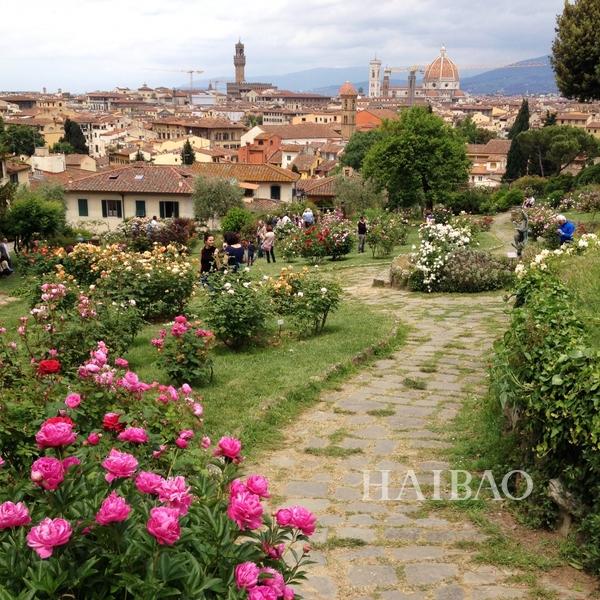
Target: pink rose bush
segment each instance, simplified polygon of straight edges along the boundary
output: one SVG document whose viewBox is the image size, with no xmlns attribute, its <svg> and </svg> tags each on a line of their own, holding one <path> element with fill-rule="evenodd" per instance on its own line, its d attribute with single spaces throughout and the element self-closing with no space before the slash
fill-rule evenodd
<svg viewBox="0 0 600 600">
<path fill-rule="evenodd" d="M 203 400 L 187 381 L 177 387 L 142 380 L 125 361 L 114 359 L 110 348 L 101 341 L 72 372 L 63 378 L 29 378 L 36 387 L 19 397 L 19 411 L 28 410 L 29 418 L 7 433 L 0 428 L 0 542 L 7 551 L 0 553 L 0 587 L 10 597 L 19 597 L 30 590 L 49 590 L 43 598 L 79 597 L 144 598 L 161 589 L 175 590 L 181 598 L 294 599 L 293 587 L 301 581 L 309 557 L 302 549 L 315 529 L 315 517 L 303 507 L 280 508 L 272 519 L 262 504 L 271 494 L 269 481 L 257 472 L 245 476 L 239 471 L 244 458 L 241 440 L 224 435 L 214 444 L 205 429 Z M 197 327 L 179 319 L 179 327 L 196 335 Z M 39 561 L 51 563 L 40 569 Z"/>
</svg>

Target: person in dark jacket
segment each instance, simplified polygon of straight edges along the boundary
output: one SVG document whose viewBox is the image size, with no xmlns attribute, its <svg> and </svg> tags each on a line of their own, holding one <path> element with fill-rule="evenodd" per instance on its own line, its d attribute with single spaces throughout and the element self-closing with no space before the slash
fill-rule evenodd
<svg viewBox="0 0 600 600">
<path fill-rule="evenodd" d="M 367 224 L 366 219 L 364 215 L 362 215 L 359 220 L 357 225 L 358 241 L 358 253 L 365 253 L 365 246 L 367 230 Z"/>
</svg>

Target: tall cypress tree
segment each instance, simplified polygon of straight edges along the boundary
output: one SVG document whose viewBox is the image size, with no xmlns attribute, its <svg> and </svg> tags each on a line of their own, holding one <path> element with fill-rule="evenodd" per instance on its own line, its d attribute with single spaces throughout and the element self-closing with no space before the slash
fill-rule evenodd
<svg viewBox="0 0 600 600">
<path fill-rule="evenodd" d="M 195 154 L 191 144 L 187 139 L 182 148 L 181 153 L 181 159 L 182 165 L 192 165 L 195 161 Z"/>
<path fill-rule="evenodd" d="M 64 136 L 58 141 L 67 143 L 72 146 L 76 153 L 88 154 L 88 149 L 84 135 L 79 124 L 67 118 L 64 124 Z"/>
<path fill-rule="evenodd" d="M 523 98 L 522 104 L 512 127 L 507 137 L 512 140 L 508 154 L 506 171 L 503 177 L 503 181 L 510 182 L 526 174 L 527 164 L 527 156 L 522 147 L 518 138 L 519 134 L 529 129 L 529 120 L 530 116 L 528 100 Z"/>
</svg>

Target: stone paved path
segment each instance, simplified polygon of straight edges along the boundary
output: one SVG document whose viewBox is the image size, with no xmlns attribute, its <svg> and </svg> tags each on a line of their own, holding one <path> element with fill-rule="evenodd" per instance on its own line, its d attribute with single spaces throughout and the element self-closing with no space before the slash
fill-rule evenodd
<svg viewBox="0 0 600 600">
<path fill-rule="evenodd" d="M 450 445 L 446 425 L 455 417 L 467 395 L 483 393 L 486 385 L 485 356 L 504 318 L 503 303 L 499 295 L 477 295 L 464 298 L 441 296 L 425 297 L 391 289 L 370 288 L 367 281 L 350 289 L 368 302 L 381 305 L 412 326 L 406 345 L 385 360 L 380 360 L 334 392 L 324 394 L 319 404 L 304 414 L 289 432 L 281 450 L 270 454 L 260 463 L 260 470 L 271 478 L 274 504 L 303 504 L 318 514 L 320 526 L 314 537 L 316 565 L 311 566 L 308 581 L 300 591 L 307 600 L 369 600 L 473 600 L 531 598 L 528 587 L 508 581 L 513 572 L 471 562 L 473 543 L 485 543 L 485 536 L 467 520 L 451 521 L 428 512 L 413 493 L 405 493 L 402 501 L 380 501 L 377 488 L 371 488 L 371 501 L 363 499 L 364 470 L 370 471 L 371 483 L 381 482 L 381 470 L 390 470 L 390 498 L 396 498 L 401 480 L 409 468 L 417 472 L 424 495 L 431 494 L 432 469 L 448 469 L 445 452 Z M 589 598 L 589 594 L 558 587 L 556 598 Z"/>
</svg>

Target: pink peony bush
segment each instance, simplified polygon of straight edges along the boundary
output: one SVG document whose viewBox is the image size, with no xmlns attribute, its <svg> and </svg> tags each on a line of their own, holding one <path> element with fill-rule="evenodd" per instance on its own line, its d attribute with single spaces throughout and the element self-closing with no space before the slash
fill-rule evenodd
<svg viewBox="0 0 600 600">
<path fill-rule="evenodd" d="M 0 545 L 0 597 L 48 600 L 60 598 L 201 598 L 210 599 L 295 598 L 294 586 L 303 578 L 304 566 L 309 563 L 306 543 L 315 529 L 315 516 L 302 507 L 283 507 L 270 516 L 262 501 L 270 496 L 268 480 L 259 474 L 242 477 L 243 451 L 241 441 L 228 435 L 213 443 L 203 428 L 201 399 L 187 383 L 177 387 L 142 381 L 123 359 L 114 357 L 104 342 L 99 342 L 71 378 L 56 372 L 35 378 L 27 391 L 30 404 L 13 406 L 8 393 L 0 399 L 3 411 L 13 418 L 11 430 L 0 415 Z"/>
</svg>

